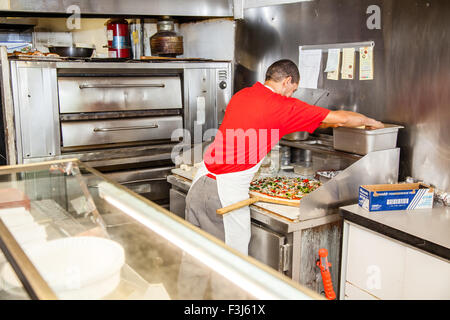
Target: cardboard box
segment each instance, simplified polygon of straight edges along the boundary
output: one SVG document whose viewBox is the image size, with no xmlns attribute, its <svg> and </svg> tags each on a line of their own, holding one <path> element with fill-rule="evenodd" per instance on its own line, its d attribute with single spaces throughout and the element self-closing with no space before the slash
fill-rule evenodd
<svg viewBox="0 0 450 320">
<path fill-rule="evenodd" d="M 371 212 L 376 211 L 407 210 L 432 208 L 433 206 L 434 189 L 419 183 L 414 183 L 412 184 L 392 184 L 366 185 L 360 186 L 359 193 L 359 206 Z"/>
<path fill-rule="evenodd" d="M 0 189 L 0 209 L 10 208 L 23 207 L 27 210 L 29 211 L 30 209 L 30 201 L 27 195 L 22 191 L 18 189 L 10 188 L 6 188 L 4 189 Z"/>
</svg>

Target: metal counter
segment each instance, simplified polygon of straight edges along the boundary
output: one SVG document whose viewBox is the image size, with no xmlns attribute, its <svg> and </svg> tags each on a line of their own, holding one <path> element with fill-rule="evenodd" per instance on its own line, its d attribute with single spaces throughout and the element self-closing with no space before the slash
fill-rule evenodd
<svg viewBox="0 0 450 320">
<path fill-rule="evenodd" d="M 249 255 L 300 283 L 320 293 L 323 289 L 320 279 L 320 273 L 315 264 L 315 256 L 321 247 L 333 248 L 330 252 L 329 260 L 338 263 L 341 228 L 341 218 L 338 213 L 304 221 L 293 221 L 270 212 L 257 206 L 250 206 L 252 235 L 249 247 Z M 171 184 L 170 197 L 170 211 L 184 219 L 185 201 L 187 193 L 192 183 L 192 180 L 174 174 L 167 177 L 167 181 Z M 339 268 L 332 268 L 332 276 L 337 279 Z"/>
<path fill-rule="evenodd" d="M 287 275 L 294 280 L 318 292 L 324 291 L 319 270 L 315 265 L 319 248 L 327 248 L 329 252 L 329 261 L 336 267 L 331 269 L 332 279 L 338 279 L 341 247 L 342 221 L 337 209 L 343 205 L 355 202 L 358 196 L 358 187 L 363 184 L 369 184 L 397 182 L 398 176 L 399 149 L 390 149 L 371 153 L 363 157 L 350 154 L 345 154 L 347 158 L 359 159 L 321 187 L 303 198 L 300 205 L 298 217 L 294 220 L 284 217 L 278 212 L 273 212 L 256 205 L 250 206 L 252 235 L 249 247 L 249 255 L 277 270 Z M 170 197 L 170 211 L 184 219 L 185 199 L 192 182 L 192 171 L 185 173 L 184 177 L 177 175 L 180 171 L 172 170 L 172 175 L 167 176 L 167 181 L 171 184 Z M 337 280 L 333 285 L 338 293 Z M 336 156 L 336 151 L 326 149 Z M 286 140 L 279 143 L 285 144 Z"/>
</svg>

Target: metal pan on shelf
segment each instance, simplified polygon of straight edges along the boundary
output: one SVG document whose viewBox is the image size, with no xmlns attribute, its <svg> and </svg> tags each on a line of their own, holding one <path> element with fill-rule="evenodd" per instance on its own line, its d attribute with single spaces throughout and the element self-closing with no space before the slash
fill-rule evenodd
<svg viewBox="0 0 450 320">
<path fill-rule="evenodd" d="M 89 58 L 93 55 L 94 48 L 83 47 L 71 46 L 48 46 L 49 52 L 57 54 L 61 56 L 62 57 L 68 57 L 85 58 Z"/>
</svg>

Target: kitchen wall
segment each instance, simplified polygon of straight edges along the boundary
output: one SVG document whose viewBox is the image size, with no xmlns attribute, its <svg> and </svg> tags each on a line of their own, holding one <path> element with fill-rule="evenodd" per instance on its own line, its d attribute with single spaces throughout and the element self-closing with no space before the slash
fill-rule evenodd
<svg viewBox="0 0 450 320">
<path fill-rule="evenodd" d="M 219 60 L 228 60 L 233 61 L 235 52 L 235 34 L 236 24 L 234 20 L 230 18 L 224 18 L 220 19 L 213 19 L 195 22 L 179 24 L 179 33 L 183 36 L 184 48 L 184 54 L 179 57 L 196 58 L 203 58 Z"/>
<path fill-rule="evenodd" d="M 103 48 L 107 43 L 105 28 L 104 24 L 109 19 L 98 19 L 92 18 L 81 19 L 80 29 L 69 29 L 66 24 L 67 18 L 39 18 L 35 29 L 36 45 L 38 49 L 48 53 L 44 46 L 55 44 L 66 45 L 70 45 L 71 42 L 83 44 L 93 45 L 95 46 L 97 55 L 101 56 L 103 55 L 107 56 L 108 52 L 108 48 Z"/>
<path fill-rule="evenodd" d="M 108 49 L 103 47 L 107 44 L 107 39 L 105 29 L 105 23 L 109 20 L 106 18 L 101 19 L 93 18 L 81 18 L 80 29 L 68 29 L 66 23 L 67 19 L 63 18 L 39 18 L 35 28 L 36 48 L 44 52 L 48 52 L 47 45 L 69 45 L 72 43 L 81 44 L 94 45 L 96 49 L 94 56 L 99 57 L 108 57 Z M 150 43 L 150 37 L 157 32 L 157 19 L 142 19 L 142 25 L 145 47 L 144 55 L 151 56 Z M 178 23 L 175 23 L 175 31 L 178 32 L 179 27 Z M 133 19 L 127 19 L 130 24 Z"/>
<path fill-rule="evenodd" d="M 218 18 L 186 23 L 175 23 L 175 32 L 183 36 L 184 52 L 179 58 L 202 58 L 220 60 L 234 60 L 235 26 L 235 21 L 230 18 Z M 103 47 L 107 42 L 105 30 L 105 23 L 108 19 L 85 18 L 81 20 L 80 29 L 71 30 L 66 27 L 66 18 L 39 18 L 35 30 L 36 42 L 38 49 L 47 52 L 46 46 L 51 44 L 70 45 L 72 42 L 91 45 L 95 46 L 97 56 L 108 56 L 108 49 Z M 143 24 L 143 28 L 144 55 L 151 56 L 150 43 L 150 37 L 157 32 L 157 19 L 144 19 L 140 22 Z"/>
<path fill-rule="evenodd" d="M 266 69 L 273 62 L 282 58 L 288 58 L 298 63 L 298 45 L 327 44 L 364 41 L 375 40 L 374 56 L 375 73 L 373 81 L 345 80 L 334 81 L 325 79 L 322 72 L 319 81 L 319 90 L 302 89 L 295 96 L 310 103 L 325 89 L 331 93 L 328 98 L 321 100 L 318 105 L 332 109 L 342 109 L 360 112 L 388 123 L 405 125 L 399 134 L 398 144 L 401 149 L 400 179 L 411 176 L 433 184 L 442 190 L 450 190 L 450 89 L 450 47 L 447 42 L 450 37 L 450 0 L 315 0 L 310 2 L 246 9 L 242 20 L 236 24 L 235 81 L 235 91 L 263 80 Z M 381 10 L 381 29 L 369 29 L 366 22 L 373 14 L 367 14 L 367 8 L 376 4 Z M 322 64 L 326 62 L 327 54 L 324 55 Z"/>
</svg>

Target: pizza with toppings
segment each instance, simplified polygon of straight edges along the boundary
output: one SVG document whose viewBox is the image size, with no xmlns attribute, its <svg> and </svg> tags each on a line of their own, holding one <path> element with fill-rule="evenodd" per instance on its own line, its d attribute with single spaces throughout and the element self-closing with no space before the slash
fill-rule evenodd
<svg viewBox="0 0 450 320">
<path fill-rule="evenodd" d="M 263 178 L 252 181 L 250 185 L 250 193 L 256 195 L 261 195 L 293 201 L 298 201 L 307 194 L 311 193 L 322 185 L 320 181 L 299 178 L 279 177 L 266 177 L 268 178 Z"/>
</svg>

